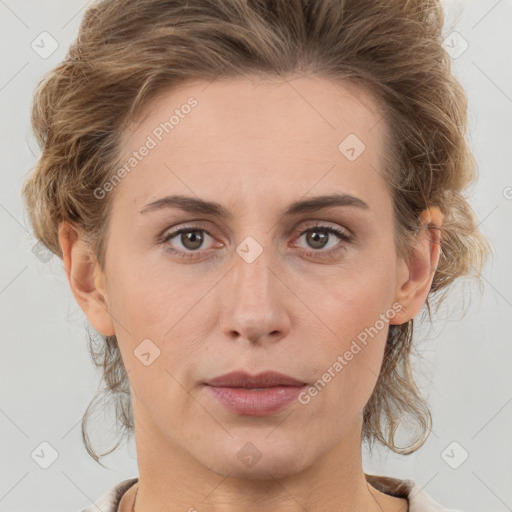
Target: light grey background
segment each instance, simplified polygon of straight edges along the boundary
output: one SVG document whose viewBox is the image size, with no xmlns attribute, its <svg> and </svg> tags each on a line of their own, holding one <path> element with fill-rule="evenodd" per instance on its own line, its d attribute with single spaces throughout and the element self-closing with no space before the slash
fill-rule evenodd
<svg viewBox="0 0 512 512">
<path fill-rule="evenodd" d="M 0 0 L 0 130 L 0 210 L 1 256 L 0 297 L 2 345 L 0 395 L 1 460 L 0 487 L 0 511 L 72 512 L 88 505 L 114 484 L 138 474 L 133 441 L 102 461 L 110 468 L 105 470 L 90 458 L 81 443 L 80 419 L 99 382 L 86 348 L 85 318 L 70 293 L 60 260 L 55 257 L 44 263 L 31 251 L 34 244 L 20 198 L 20 185 L 39 154 L 29 124 L 31 95 L 39 78 L 62 59 L 77 30 L 87 2 L 75 0 Z M 425 328 L 419 344 L 423 358 L 417 366 L 423 391 L 429 396 L 434 419 L 433 432 L 425 446 L 413 455 L 399 456 L 378 450 L 371 459 L 365 451 L 365 471 L 413 479 L 443 505 L 467 511 L 501 512 L 512 509 L 511 469 L 512 465 L 512 390 L 510 372 L 512 365 L 512 273 L 511 269 L 512 159 L 512 0 L 450 2 L 445 2 L 447 43 L 453 53 L 453 68 L 469 95 L 471 141 L 479 166 L 481 180 L 470 196 L 483 230 L 491 239 L 496 252 L 483 271 L 483 295 L 479 295 L 476 283 L 468 283 L 454 292 L 433 329 Z M 60 46 L 45 59 L 30 47 L 43 31 L 50 33 Z M 31 453 L 40 453 L 42 442 L 50 443 L 59 456 L 46 470 L 36 463 Z M 465 303 L 467 316 L 461 319 L 460 307 Z M 456 470 L 451 467 L 460 463 L 466 452 L 470 455 Z M 460 56 L 455 53 L 463 49 L 466 40 L 469 46 Z"/>
</svg>

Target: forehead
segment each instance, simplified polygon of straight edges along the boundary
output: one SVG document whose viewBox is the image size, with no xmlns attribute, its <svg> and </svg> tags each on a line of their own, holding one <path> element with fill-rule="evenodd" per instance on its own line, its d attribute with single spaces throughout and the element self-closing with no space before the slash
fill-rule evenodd
<svg viewBox="0 0 512 512">
<path fill-rule="evenodd" d="M 332 186 L 343 187 L 344 192 L 365 195 L 375 184 L 382 185 L 383 131 L 385 127 L 378 103 L 364 90 L 351 83 L 336 83 L 324 78 L 312 76 L 286 79 L 242 78 L 192 82 L 161 93 L 147 106 L 140 121 L 125 132 L 122 137 L 120 162 L 127 170 L 117 192 L 140 204 L 168 192 L 181 192 L 208 198 L 231 191 L 233 201 L 247 196 L 264 195 L 268 198 L 269 190 L 279 190 L 294 199 L 314 188 L 317 193 L 326 193 Z"/>
</svg>

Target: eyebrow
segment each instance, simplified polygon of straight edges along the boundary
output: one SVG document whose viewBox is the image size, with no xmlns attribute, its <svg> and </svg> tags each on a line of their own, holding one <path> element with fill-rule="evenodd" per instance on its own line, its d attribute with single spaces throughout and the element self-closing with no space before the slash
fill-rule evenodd
<svg viewBox="0 0 512 512">
<path fill-rule="evenodd" d="M 189 213 L 210 215 L 225 219 L 229 219 L 233 217 L 232 213 L 219 203 L 182 195 L 172 195 L 161 198 L 145 205 L 139 213 L 144 214 L 153 211 L 169 208 L 177 208 Z M 350 206 L 365 209 L 369 209 L 368 204 L 361 199 L 351 195 L 337 193 L 335 194 L 317 196 L 309 199 L 304 199 L 291 203 L 286 210 L 284 214 L 289 216 L 316 211 L 326 208 L 335 207 Z"/>
</svg>

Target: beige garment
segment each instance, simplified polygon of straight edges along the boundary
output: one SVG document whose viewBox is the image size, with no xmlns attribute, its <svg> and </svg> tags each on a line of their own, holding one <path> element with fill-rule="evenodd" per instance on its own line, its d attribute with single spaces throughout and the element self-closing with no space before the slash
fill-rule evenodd
<svg viewBox="0 0 512 512">
<path fill-rule="evenodd" d="M 409 506 L 409 512 L 460 512 L 460 511 L 445 508 L 428 496 L 424 490 L 412 480 L 402 480 L 394 478 L 367 474 L 366 478 L 368 482 L 373 487 L 382 492 L 395 497 L 407 498 Z M 138 478 L 132 478 L 121 481 L 112 488 L 107 491 L 93 504 L 81 510 L 80 512 L 117 512 L 119 503 L 124 493 L 133 485 L 138 481 Z"/>
</svg>

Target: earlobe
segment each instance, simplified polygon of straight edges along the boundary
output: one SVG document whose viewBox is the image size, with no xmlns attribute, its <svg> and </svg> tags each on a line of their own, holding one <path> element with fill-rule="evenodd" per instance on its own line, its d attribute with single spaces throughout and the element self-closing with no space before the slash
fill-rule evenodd
<svg viewBox="0 0 512 512">
<path fill-rule="evenodd" d="M 104 275 L 92 251 L 81 235 L 78 229 L 68 223 L 63 222 L 59 226 L 59 241 L 63 256 L 63 262 L 69 284 L 76 301 L 84 312 L 90 323 L 97 331 L 106 336 L 115 334 L 113 323 L 109 311 Z"/>
<path fill-rule="evenodd" d="M 416 316 L 420 311 L 429 293 L 441 253 L 441 230 L 443 216 L 438 207 L 430 207 L 422 212 L 420 217 L 421 225 L 414 239 L 408 261 L 401 259 L 399 263 L 400 268 L 397 274 L 397 284 L 395 299 L 402 307 L 401 311 L 396 315 L 390 323 L 396 325 L 405 323 Z"/>
</svg>

